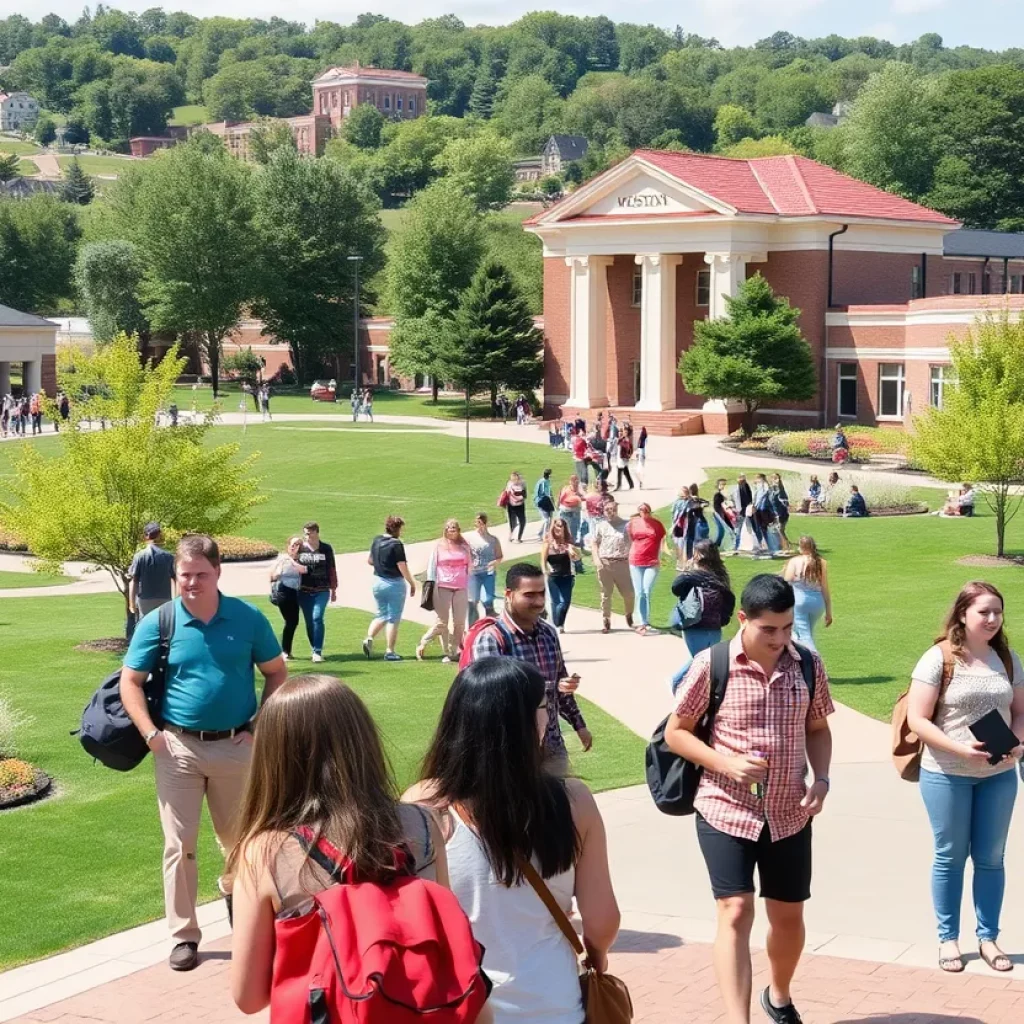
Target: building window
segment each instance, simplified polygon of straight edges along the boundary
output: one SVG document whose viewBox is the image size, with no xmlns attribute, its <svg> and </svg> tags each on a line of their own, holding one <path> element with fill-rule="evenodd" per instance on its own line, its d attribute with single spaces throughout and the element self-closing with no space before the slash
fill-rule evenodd
<svg viewBox="0 0 1024 1024">
<path fill-rule="evenodd" d="M 642 306 L 643 281 L 642 266 L 635 264 L 632 274 L 632 293 L 631 304 L 634 308 Z"/>
<path fill-rule="evenodd" d="M 838 368 L 838 416 L 855 418 L 857 414 L 857 363 L 839 363 Z"/>
<path fill-rule="evenodd" d="M 408 109 L 410 113 L 415 113 L 416 105 L 416 101 L 414 97 L 410 97 L 408 103 Z"/>
<path fill-rule="evenodd" d="M 930 369 L 930 405 L 938 409 L 943 408 L 944 392 L 945 387 L 950 381 L 950 367 L 942 365 L 933 365 Z"/>
<path fill-rule="evenodd" d="M 390 110 L 390 95 L 385 93 L 383 102 L 383 106 L 385 110 Z"/>
<path fill-rule="evenodd" d="M 923 297 L 922 267 L 918 265 L 911 268 L 911 299 L 915 300 Z"/>
<path fill-rule="evenodd" d="M 956 272 L 951 275 L 951 286 L 950 293 L 955 295 L 962 294 L 967 294 L 972 295 L 976 293 L 976 278 L 974 273 L 960 272 Z"/>
<path fill-rule="evenodd" d="M 698 270 L 696 277 L 696 291 L 695 304 L 699 307 L 706 307 L 710 306 L 711 287 L 710 280 L 710 270 Z"/>
<path fill-rule="evenodd" d="M 338 106 L 339 96 L 338 92 L 334 92 L 330 95 L 332 95 L 332 105 L 336 110 Z"/>
<path fill-rule="evenodd" d="M 1021 294 L 1024 290 L 1024 275 L 1020 274 L 1011 274 L 1009 277 L 1009 286 L 1008 291 L 1013 294 Z"/>
<path fill-rule="evenodd" d="M 903 413 L 904 391 L 905 384 L 903 364 L 889 364 L 881 363 L 879 367 L 879 417 L 901 418 Z"/>
<path fill-rule="evenodd" d="M 326 102 L 326 94 L 321 93 L 319 97 L 320 101 L 320 113 L 324 115 L 327 111 Z"/>
</svg>

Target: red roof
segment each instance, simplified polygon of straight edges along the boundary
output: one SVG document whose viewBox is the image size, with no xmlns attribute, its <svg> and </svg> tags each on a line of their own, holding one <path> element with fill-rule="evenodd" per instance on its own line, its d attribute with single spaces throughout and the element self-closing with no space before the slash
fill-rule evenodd
<svg viewBox="0 0 1024 1024">
<path fill-rule="evenodd" d="M 356 64 L 350 67 L 333 67 L 326 70 L 314 80 L 316 84 L 329 76 L 333 78 L 348 77 L 357 79 L 361 78 L 388 79 L 407 82 L 411 84 L 426 84 L 429 79 L 416 74 L 399 70 L 383 69 Z"/>
</svg>

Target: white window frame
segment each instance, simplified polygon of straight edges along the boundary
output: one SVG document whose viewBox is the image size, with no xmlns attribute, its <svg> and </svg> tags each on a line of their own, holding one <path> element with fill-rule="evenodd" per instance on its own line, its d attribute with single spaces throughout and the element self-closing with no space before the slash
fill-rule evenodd
<svg viewBox="0 0 1024 1024">
<path fill-rule="evenodd" d="M 710 307 L 711 291 L 711 273 L 710 269 L 697 271 L 695 281 L 695 305 L 700 308 L 705 308 Z M 702 293 L 705 297 L 705 301 L 701 301 Z"/>
<path fill-rule="evenodd" d="M 837 414 L 840 419 L 857 419 L 857 395 L 858 363 L 841 362 L 837 364 L 836 393 Z M 843 394 L 842 383 L 852 379 L 854 383 L 854 399 L 852 412 L 844 411 L 842 398 Z"/>
<path fill-rule="evenodd" d="M 632 272 L 631 283 L 631 307 L 638 308 L 642 306 L 643 285 L 643 268 L 639 265 L 634 265 Z"/>
<path fill-rule="evenodd" d="M 961 294 L 972 295 L 977 294 L 976 283 L 976 275 L 972 272 L 962 271 L 952 273 L 951 278 L 951 283 L 950 294 L 957 295 Z"/>
<path fill-rule="evenodd" d="M 878 363 L 878 409 L 877 420 L 882 421 L 902 421 L 905 398 L 906 382 L 905 363 Z M 897 411 L 893 413 L 883 412 L 883 382 L 890 382 L 895 381 L 897 385 Z"/>
<path fill-rule="evenodd" d="M 942 410 L 944 401 L 944 390 L 951 384 L 952 368 L 949 364 L 935 364 L 930 366 L 929 387 L 929 406 Z"/>
<path fill-rule="evenodd" d="M 922 268 L 919 264 L 911 267 L 911 300 L 915 300 L 924 297 L 923 290 L 923 281 Z"/>
</svg>

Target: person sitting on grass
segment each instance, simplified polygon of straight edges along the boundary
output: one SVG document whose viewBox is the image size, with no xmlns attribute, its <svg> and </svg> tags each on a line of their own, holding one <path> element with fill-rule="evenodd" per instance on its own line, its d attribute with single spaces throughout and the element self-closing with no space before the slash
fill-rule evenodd
<svg viewBox="0 0 1024 1024">
<path fill-rule="evenodd" d="M 807 506 L 806 511 L 810 512 L 821 511 L 822 507 L 823 491 L 818 475 L 812 474 L 810 480 L 806 496 Z"/>
<path fill-rule="evenodd" d="M 857 485 L 851 485 L 850 490 L 850 495 L 844 507 L 841 508 L 840 512 L 845 518 L 868 517 L 868 511 L 864 497 L 860 493 Z"/>
<path fill-rule="evenodd" d="M 972 483 L 964 483 L 958 499 L 959 512 L 959 516 L 974 517 L 975 493 Z"/>
</svg>

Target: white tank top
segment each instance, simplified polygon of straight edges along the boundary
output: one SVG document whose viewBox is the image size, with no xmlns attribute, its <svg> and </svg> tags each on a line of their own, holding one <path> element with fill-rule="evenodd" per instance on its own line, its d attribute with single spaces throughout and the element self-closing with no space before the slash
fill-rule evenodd
<svg viewBox="0 0 1024 1024">
<path fill-rule="evenodd" d="M 485 949 L 483 967 L 494 986 L 490 1000 L 496 1024 L 540 1020 L 549 1024 L 581 1024 L 583 1017 L 576 954 L 531 886 L 526 882 L 508 889 L 495 878 L 480 838 L 449 808 L 455 828 L 446 845 L 450 885 L 471 922 L 475 936 Z M 545 880 L 560 906 L 569 914 L 574 890 L 575 875 L 574 868 Z"/>
</svg>

